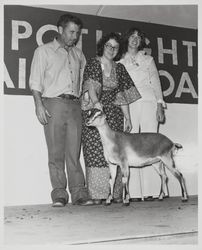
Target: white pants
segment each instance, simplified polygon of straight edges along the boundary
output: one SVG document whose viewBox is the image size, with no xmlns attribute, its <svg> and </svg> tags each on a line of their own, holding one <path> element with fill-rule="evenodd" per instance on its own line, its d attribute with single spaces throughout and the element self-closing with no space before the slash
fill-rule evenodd
<svg viewBox="0 0 202 250">
<path fill-rule="evenodd" d="M 151 196 L 158 197 L 160 190 L 160 177 L 152 166 L 147 167 L 142 169 L 138 169 L 130 168 L 130 177 L 129 186 L 130 194 L 131 198 L 135 198 L 144 196 Z M 129 105 L 131 117 L 132 125 L 133 127 L 131 133 L 145 132 L 157 132 L 158 127 L 158 123 L 156 117 L 157 103 L 152 101 L 146 101 L 139 100 Z"/>
</svg>

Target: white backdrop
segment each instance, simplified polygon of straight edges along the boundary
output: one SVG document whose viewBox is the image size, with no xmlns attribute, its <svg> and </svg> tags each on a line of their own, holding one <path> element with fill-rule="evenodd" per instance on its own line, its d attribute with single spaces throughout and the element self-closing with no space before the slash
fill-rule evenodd
<svg viewBox="0 0 202 250">
<path fill-rule="evenodd" d="M 3 124 L 1 123 L 3 134 L 3 144 L 3 160 L 1 159 L 3 167 L 3 183 L 0 187 L 4 186 L 4 204 L 7 206 L 13 205 L 34 204 L 45 204 L 51 202 L 50 195 L 51 189 L 47 161 L 47 150 L 42 126 L 39 123 L 35 115 L 33 99 L 31 96 L 9 95 L 3 95 L 1 101 L 3 100 L 3 109 L 0 105 L 0 111 L 3 110 Z M 177 154 L 176 161 L 177 165 L 185 177 L 189 195 L 193 195 L 198 194 L 198 158 L 198 105 L 190 104 L 167 104 L 168 108 L 166 111 L 166 124 L 160 127 L 160 132 L 164 133 L 174 141 L 181 143 L 185 149 Z M 188 6 L 182 5 L 176 9 L 176 6 L 165 7 L 161 6 L 136 7 L 123 10 L 122 8 L 118 10 L 112 6 L 99 6 L 95 8 L 92 6 L 75 6 L 68 5 L 62 6 L 54 5 L 50 8 L 67 11 L 74 11 L 80 13 L 84 13 L 112 17 L 118 17 L 125 19 L 143 21 L 151 23 L 155 23 L 193 28 L 197 28 L 197 15 L 192 14 L 197 12 L 197 8 L 193 6 L 187 11 Z M 169 188 L 171 196 L 181 196 L 179 184 L 175 178 L 168 173 L 169 179 Z M 133 196 L 134 186 L 134 180 L 131 176 L 130 187 Z M 152 185 L 160 185 L 160 179 L 155 178 Z M 84 170 L 84 164 L 82 154 L 81 157 L 81 162 Z M 43 6 L 47 9 L 51 6 Z M 132 114 L 132 119 L 136 118 Z M 1 93 L 3 86 L 1 85 Z"/>
<path fill-rule="evenodd" d="M 45 204 L 51 202 L 50 195 L 51 189 L 47 161 L 47 150 L 42 126 L 39 123 L 35 115 L 33 99 L 31 96 L 24 96 L 4 95 L 4 145 L 4 203 L 7 206 L 14 205 L 37 204 Z M 198 194 L 197 185 L 197 176 L 198 160 L 197 162 L 198 138 L 198 110 L 197 112 L 198 105 L 178 104 L 168 104 L 168 108 L 166 111 L 167 120 L 165 125 L 161 126 L 160 131 L 168 136 L 173 140 L 182 144 L 184 148 L 176 158 L 177 166 L 182 172 L 185 178 L 189 195 L 194 195 Z M 181 196 L 178 180 L 169 174 L 169 188 L 171 196 Z M 134 184 L 131 177 L 130 187 L 132 196 Z M 81 154 L 81 163 L 84 168 L 83 158 Z M 155 179 L 153 185 L 157 185 Z M 158 184 L 160 186 L 160 177 Z"/>
</svg>

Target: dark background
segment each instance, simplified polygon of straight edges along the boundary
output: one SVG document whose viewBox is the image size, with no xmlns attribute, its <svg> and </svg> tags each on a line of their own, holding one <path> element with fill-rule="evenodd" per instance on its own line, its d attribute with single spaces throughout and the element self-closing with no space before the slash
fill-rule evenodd
<svg viewBox="0 0 202 250">
<path fill-rule="evenodd" d="M 197 46 L 193 47 L 193 67 L 188 67 L 187 54 L 187 46 L 182 46 L 182 41 L 188 41 L 197 42 L 197 30 L 149 23 L 125 20 L 110 18 L 89 15 L 73 13 L 71 14 L 78 16 L 83 21 L 84 29 L 88 29 L 88 34 L 83 34 L 82 41 L 82 49 L 87 59 L 94 56 L 96 52 L 96 30 L 102 30 L 103 34 L 113 31 L 123 33 L 132 26 L 139 28 L 144 31 L 150 42 L 150 47 L 158 69 L 167 71 L 173 78 L 175 82 L 175 87 L 172 93 L 163 99 L 168 103 L 181 103 L 198 104 L 198 98 L 194 98 L 190 93 L 182 93 L 181 97 L 175 97 L 178 86 L 183 72 L 187 72 L 188 73 L 195 90 L 198 94 L 198 80 L 197 76 L 198 64 L 198 55 Z M 49 24 L 56 25 L 59 16 L 67 12 L 46 9 L 15 5 L 4 5 L 4 62 L 10 76 L 16 88 L 8 88 L 4 82 L 4 94 L 13 95 L 31 95 L 28 84 L 31 61 L 33 56 L 34 51 L 37 47 L 36 36 L 37 31 L 41 26 Z M 32 27 L 32 35 L 28 38 L 19 40 L 19 50 L 17 51 L 11 49 L 12 34 L 12 20 L 25 21 L 29 23 Z M 177 40 L 177 45 L 178 65 L 173 65 L 172 60 L 172 55 L 164 54 L 164 64 L 158 64 L 158 49 L 157 38 L 160 37 L 163 39 L 163 47 L 166 49 L 172 49 L 172 40 Z M 26 58 L 26 88 L 22 89 L 18 88 L 19 64 L 19 58 Z M 51 30 L 45 33 L 43 37 L 43 42 L 45 43 L 53 40 L 57 33 Z M 163 76 L 160 76 L 162 86 L 162 90 L 166 90 L 169 86 L 169 82 L 167 78 Z M 24 28 L 22 25 L 19 30 L 20 34 L 24 32 Z M 185 82 L 184 88 L 188 88 L 188 86 Z"/>
</svg>

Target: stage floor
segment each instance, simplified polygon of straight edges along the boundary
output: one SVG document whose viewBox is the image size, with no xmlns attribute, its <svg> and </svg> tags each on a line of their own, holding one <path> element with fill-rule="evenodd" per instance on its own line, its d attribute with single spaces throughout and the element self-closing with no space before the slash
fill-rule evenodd
<svg viewBox="0 0 202 250">
<path fill-rule="evenodd" d="M 129 207 L 125 207 L 121 204 L 113 204 L 110 206 L 99 205 L 86 207 L 82 206 L 74 206 L 70 204 L 63 208 L 52 208 L 51 204 L 45 205 L 19 206 L 5 207 L 4 212 L 4 235 L 5 245 L 25 244 L 38 245 L 50 245 L 54 244 L 65 245 L 73 245 L 128 244 L 190 244 L 196 245 L 198 242 L 198 196 L 190 196 L 188 202 L 182 203 L 180 197 L 176 197 L 166 198 L 161 202 L 157 200 L 140 202 L 131 202 Z"/>
</svg>

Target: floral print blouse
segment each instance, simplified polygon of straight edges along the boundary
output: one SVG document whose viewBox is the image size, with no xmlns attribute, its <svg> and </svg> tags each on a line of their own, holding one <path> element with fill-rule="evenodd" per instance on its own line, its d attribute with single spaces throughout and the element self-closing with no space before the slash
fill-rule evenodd
<svg viewBox="0 0 202 250">
<path fill-rule="evenodd" d="M 103 82 L 103 73 L 102 68 L 101 61 L 99 57 L 95 57 L 90 59 L 86 65 L 84 70 L 81 103 L 82 110 L 87 110 L 93 108 L 93 104 L 89 96 L 88 91 L 90 88 L 94 88 L 98 96 L 98 99 L 100 99 L 103 90 L 107 90 L 107 86 L 104 86 Z M 115 70 L 113 75 L 114 79 L 113 82 L 117 83 L 116 86 L 113 86 L 113 91 L 115 91 L 116 98 L 112 101 L 116 105 L 124 105 L 129 104 L 141 98 L 141 96 L 134 83 L 123 64 L 113 62 L 112 71 Z"/>
</svg>

